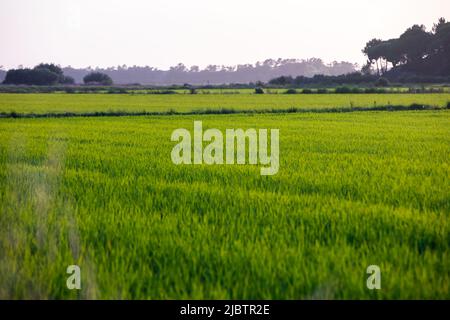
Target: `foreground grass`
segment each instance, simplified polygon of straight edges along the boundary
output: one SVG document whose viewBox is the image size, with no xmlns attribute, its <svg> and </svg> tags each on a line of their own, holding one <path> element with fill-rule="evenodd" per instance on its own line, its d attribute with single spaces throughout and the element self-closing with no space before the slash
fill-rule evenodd
<svg viewBox="0 0 450 320">
<path fill-rule="evenodd" d="M 450 93 L 442 94 L 328 94 L 300 95 L 266 94 L 262 95 L 248 94 L 233 95 L 229 94 L 215 95 L 211 94 L 187 95 L 142 95 L 120 94 L 0 94 L 0 113 L 9 113 L 14 112 L 19 114 L 69 113 L 115 112 L 119 111 L 128 112 L 166 112 L 170 110 L 181 112 L 201 111 L 207 109 L 225 109 L 246 110 L 299 108 L 297 109 L 324 108 L 376 107 L 390 105 L 399 105 L 408 106 L 414 103 L 439 107 L 445 107 L 450 100 Z"/>
<path fill-rule="evenodd" d="M 4 119 L 0 121 L 0 291 L 0 298 L 275 298 L 282 299 L 323 298 L 450 298 L 450 187 L 450 111 L 373 112 L 338 114 L 247 115 L 40 119 Z M 183 127 L 191 129 L 194 120 L 202 120 L 205 128 L 280 128 L 280 173 L 271 177 L 259 176 L 259 166 L 174 166 L 170 159 L 172 129 Z M 77 293 L 66 289 L 66 266 L 77 263 L 82 269 L 82 290 Z M 382 273 L 382 290 L 374 292 L 366 289 L 366 267 L 371 264 L 380 265 Z"/>
</svg>

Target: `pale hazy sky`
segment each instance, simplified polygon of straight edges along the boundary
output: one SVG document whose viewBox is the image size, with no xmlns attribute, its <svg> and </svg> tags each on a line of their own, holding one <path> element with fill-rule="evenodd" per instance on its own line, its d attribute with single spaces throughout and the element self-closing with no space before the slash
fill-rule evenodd
<svg viewBox="0 0 450 320">
<path fill-rule="evenodd" d="M 428 30 L 440 16 L 450 19 L 450 0 L 307 0 L 222 0 L 35 0 L 0 0 L 0 65 L 9 68 L 20 65 L 31 66 L 41 62 L 52 62 L 65 66 L 84 67 L 88 66 L 147 65 L 164 69 L 181 62 L 189 66 L 196 65 L 203 67 L 209 64 L 233 65 L 243 63 L 251 63 L 268 58 L 301 58 L 318 57 L 327 62 L 338 60 L 362 63 L 364 59 L 361 50 L 367 40 L 376 37 L 385 39 L 396 37 L 408 27 L 416 23 L 426 25 Z"/>
</svg>

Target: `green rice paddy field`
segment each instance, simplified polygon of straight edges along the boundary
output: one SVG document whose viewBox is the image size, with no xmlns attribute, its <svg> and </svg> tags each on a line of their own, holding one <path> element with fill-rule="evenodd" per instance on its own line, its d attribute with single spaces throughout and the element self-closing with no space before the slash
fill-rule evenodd
<svg viewBox="0 0 450 320">
<path fill-rule="evenodd" d="M 431 111 L 272 114 L 192 115 L 71 118 L 0 119 L 0 298 L 69 299 L 202 299 L 450 299 L 450 110 Z M 397 104 L 409 102 L 445 105 L 449 95 L 408 95 L 270 96 L 240 95 L 220 96 L 218 101 L 207 96 L 62 95 L 9 95 L 0 95 L 0 110 L 22 112 L 77 111 L 105 109 L 179 108 L 183 109 L 225 106 L 239 108 L 302 106 L 346 105 L 349 99 L 366 105 L 385 99 Z M 280 129 L 280 170 L 275 176 L 261 176 L 256 165 L 173 165 L 170 156 L 174 143 L 169 139 L 173 130 L 179 128 L 192 130 L 194 120 L 202 120 L 204 128 L 259 128 Z M 73 264 L 81 266 L 82 289 L 71 291 L 66 288 L 66 267 Z M 370 264 L 381 267 L 381 290 L 368 290 L 366 269 Z"/>
<path fill-rule="evenodd" d="M 149 95 L 117 94 L 0 94 L 0 113 L 6 113 L 15 112 L 21 114 L 34 113 L 38 114 L 49 113 L 61 113 L 65 112 L 82 113 L 99 111 L 154 112 L 165 112 L 172 110 L 179 112 L 188 112 L 197 110 L 226 108 L 240 110 L 277 109 L 300 108 L 307 109 L 365 107 L 393 105 L 402 105 L 407 106 L 414 103 L 442 107 L 446 106 L 450 99 L 450 92 L 440 94 L 299 94 L 295 95 L 275 94 L 258 95 L 254 94 L 202 94 L 194 95 L 174 94 L 170 95 L 154 94 Z"/>
</svg>

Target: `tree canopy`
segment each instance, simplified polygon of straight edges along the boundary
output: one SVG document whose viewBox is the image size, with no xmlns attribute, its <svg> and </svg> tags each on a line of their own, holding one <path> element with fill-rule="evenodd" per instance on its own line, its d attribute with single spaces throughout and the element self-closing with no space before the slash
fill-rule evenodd
<svg viewBox="0 0 450 320">
<path fill-rule="evenodd" d="M 73 78 L 64 76 L 62 69 L 60 67 L 53 64 L 46 64 L 42 63 L 31 69 L 27 68 L 23 69 L 12 69 L 7 72 L 5 77 L 4 84 L 27 85 L 44 85 L 67 84 L 73 84 L 74 82 Z"/>
<path fill-rule="evenodd" d="M 367 42 L 362 51 L 368 58 L 368 63 L 365 68 L 375 64 L 377 73 L 379 75 L 388 73 L 388 66 L 393 66 L 389 73 L 393 74 L 398 73 L 411 73 L 419 75 L 440 76 L 446 76 L 450 75 L 450 22 L 446 22 L 445 18 L 440 18 L 438 22 L 433 27 L 429 33 L 423 25 L 413 25 L 397 38 L 387 40 L 373 39 Z"/>
</svg>

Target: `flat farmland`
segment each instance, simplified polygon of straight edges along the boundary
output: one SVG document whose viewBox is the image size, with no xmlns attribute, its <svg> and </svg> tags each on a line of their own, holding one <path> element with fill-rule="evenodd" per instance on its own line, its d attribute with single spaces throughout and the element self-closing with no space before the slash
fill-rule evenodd
<svg viewBox="0 0 450 320">
<path fill-rule="evenodd" d="M 450 269 L 450 110 L 430 111 L 233 115 L 195 115 L 78 118 L 0 119 L 0 298 L 47 298 L 230 299 L 314 299 L 450 298 Z M 192 130 L 193 120 L 201 120 L 205 128 L 280 128 L 280 170 L 275 176 L 260 176 L 258 165 L 174 165 L 169 156 L 175 143 L 170 141 L 171 132 L 178 127 Z M 130 108 L 190 108 L 211 106 L 210 97 L 182 96 L 56 95 L 8 95 L 0 97 L 2 111 L 12 106 L 18 111 L 33 112 L 63 111 L 73 107 L 77 111 L 126 106 Z M 238 95 L 220 98 L 231 106 L 255 107 L 272 101 L 270 106 L 283 107 L 306 102 L 309 96 L 270 96 Z M 350 99 L 370 104 L 372 99 L 390 99 L 392 103 L 418 102 L 418 98 L 442 104 L 448 100 L 448 95 L 393 95 L 367 96 L 326 95 L 317 98 L 333 100 L 333 106 Z M 83 289 L 77 293 L 65 289 L 65 265 L 78 264 L 84 272 Z M 366 290 L 367 265 L 379 265 L 382 271 L 382 290 Z"/>
<path fill-rule="evenodd" d="M 182 113 L 195 111 L 224 109 L 245 110 L 266 110 L 278 109 L 283 110 L 291 108 L 306 109 L 325 109 L 329 108 L 346 109 L 353 107 L 373 107 L 391 105 L 409 106 L 413 103 L 439 107 L 445 107 L 450 101 L 450 93 L 434 94 L 295 94 L 291 95 L 285 94 L 199 94 L 195 95 L 185 94 L 62 94 L 0 94 L 0 113 L 7 113 L 30 114 L 63 113 L 67 112 L 74 113 L 113 112 L 121 111 L 130 113 L 137 112 L 166 112 L 172 110 Z"/>
</svg>

